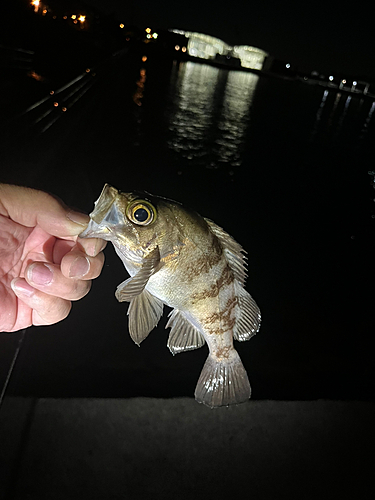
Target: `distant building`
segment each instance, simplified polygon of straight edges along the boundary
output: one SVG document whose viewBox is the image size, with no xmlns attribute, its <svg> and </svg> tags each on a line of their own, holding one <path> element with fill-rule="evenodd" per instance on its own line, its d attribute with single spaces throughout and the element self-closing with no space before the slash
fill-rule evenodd
<svg viewBox="0 0 375 500">
<path fill-rule="evenodd" d="M 266 52 L 258 48 L 245 45 L 237 46 L 231 46 L 218 38 L 208 35 L 200 33 L 184 31 L 172 28 L 171 32 L 184 36 L 188 39 L 187 48 L 189 56 L 196 58 L 208 60 L 213 62 L 222 63 L 234 67 L 240 67 L 255 70 L 262 70 L 265 61 L 268 56 Z"/>
</svg>

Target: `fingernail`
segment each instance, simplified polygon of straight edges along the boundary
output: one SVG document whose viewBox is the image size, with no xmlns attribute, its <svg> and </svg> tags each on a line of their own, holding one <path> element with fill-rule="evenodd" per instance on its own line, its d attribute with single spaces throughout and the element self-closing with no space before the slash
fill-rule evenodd
<svg viewBox="0 0 375 500">
<path fill-rule="evenodd" d="M 94 238 L 96 239 L 92 239 L 92 243 L 90 240 L 90 244 L 86 247 L 86 252 L 89 256 L 94 257 L 95 257 L 104 249 L 106 245 L 106 241 L 105 240 Z"/>
<path fill-rule="evenodd" d="M 74 278 L 82 277 L 87 274 L 90 268 L 90 264 L 87 258 L 80 256 L 75 259 L 70 268 L 69 275 L 69 277 Z"/>
<path fill-rule="evenodd" d="M 28 281 L 36 284 L 37 285 L 47 285 L 51 282 L 53 277 L 53 273 L 49 267 L 43 263 L 34 263 L 28 268 L 27 273 Z"/>
<path fill-rule="evenodd" d="M 69 220 L 84 227 L 86 227 L 90 219 L 88 215 L 83 213 L 78 212 L 71 210 L 66 215 Z"/>
<path fill-rule="evenodd" d="M 28 297 L 32 296 L 34 294 L 35 290 L 32 286 L 29 285 L 26 281 L 21 278 L 14 278 L 11 282 L 11 287 L 16 294 L 18 297 L 18 295 L 22 295 Z"/>
</svg>

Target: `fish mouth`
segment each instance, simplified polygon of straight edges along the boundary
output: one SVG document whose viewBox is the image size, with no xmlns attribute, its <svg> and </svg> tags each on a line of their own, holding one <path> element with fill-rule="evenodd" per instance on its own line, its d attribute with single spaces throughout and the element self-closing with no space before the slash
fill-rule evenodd
<svg viewBox="0 0 375 500">
<path fill-rule="evenodd" d="M 85 230 L 78 235 L 80 239 L 81 238 L 92 238 L 97 237 L 98 233 L 98 224 L 94 222 L 94 221 L 90 219 L 89 223 Z"/>
<path fill-rule="evenodd" d="M 96 237 L 103 234 L 103 228 L 100 227 L 102 223 L 105 219 L 108 213 L 110 212 L 118 194 L 118 190 L 109 184 L 105 184 L 99 197 L 95 203 L 94 210 L 89 214 L 90 218 L 89 224 L 83 232 L 79 234 L 79 238 L 85 238 Z"/>
<path fill-rule="evenodd" d="M 91 219 L 99 224 L 101 223 L 105 216 L 108 212 L 113 204 L 118 194 L 118 190 L 109 184 L 105 184 L 100 195 L 98 199 L 95 203 L 95 207 L 93 211 L 89 214 Z"/>
</svg>

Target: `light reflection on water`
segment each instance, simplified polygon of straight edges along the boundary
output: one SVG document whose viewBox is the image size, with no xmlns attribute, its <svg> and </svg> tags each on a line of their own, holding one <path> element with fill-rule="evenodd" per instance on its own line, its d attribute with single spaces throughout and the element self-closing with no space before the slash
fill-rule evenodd
<svg viewBox="0 0 375 500">
<path fill-rule="evenodd" d="M 221 70 L 210 66 L 187 62 L 174 69 L 178 74 L 171 80 L 170 95 L 171 108 L 169 112 L 169 136 L 168 145 L 170 149 L 186 160 L 190 160 L 195 165 L 200 164 L 212 169 L 223 165 L 227 167 L 237 167 L 241 165 L 241 158 L 244 147 L 246 132 L 249 124 L 251 105 L 259 77 L 251 73 Z"/>
</svg>

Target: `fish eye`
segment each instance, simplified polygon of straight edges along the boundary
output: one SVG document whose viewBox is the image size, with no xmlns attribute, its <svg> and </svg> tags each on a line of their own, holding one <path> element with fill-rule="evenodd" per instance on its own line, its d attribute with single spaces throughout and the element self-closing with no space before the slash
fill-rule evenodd
<svg viewBox="0 0 375 500">
<path fill-rule="evenodd" d="M 126 213 L 129 220 L 138 225 L 148 225 L 155 220 L 156 215 L 156 211 L 154 207 L 148 202 L 142 200 L 138 200 L 134 202 L 131 202 L 127 208 Z"/>
</svg>

